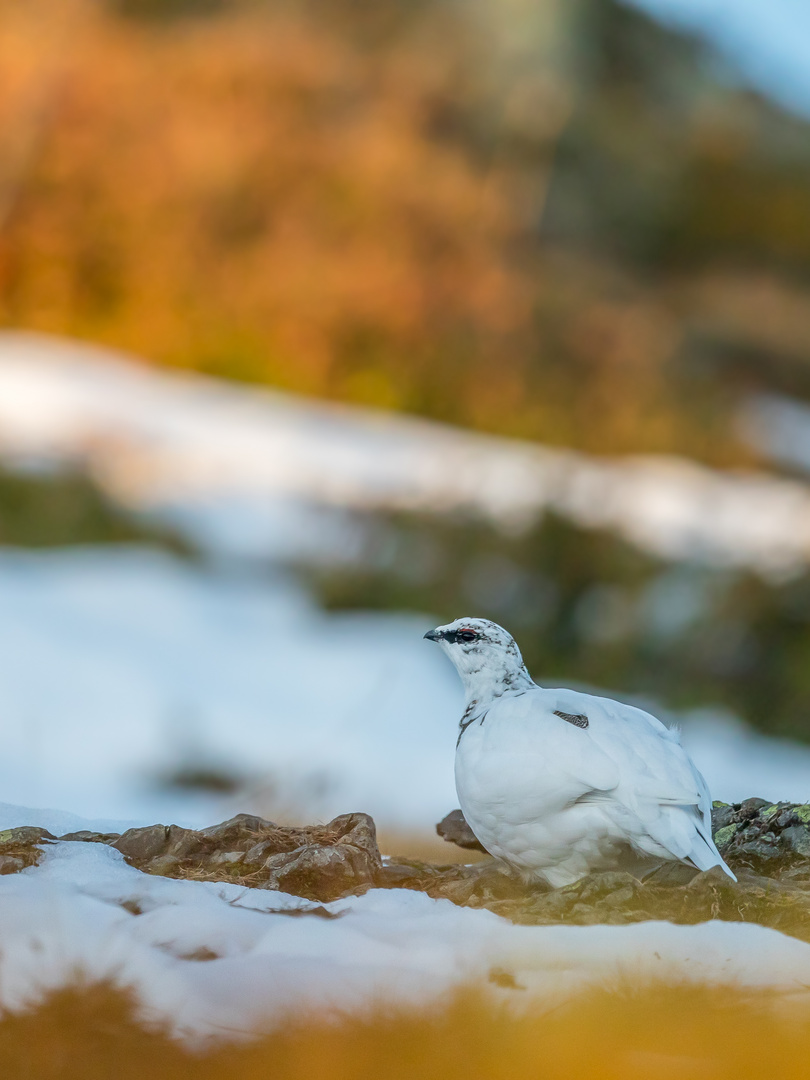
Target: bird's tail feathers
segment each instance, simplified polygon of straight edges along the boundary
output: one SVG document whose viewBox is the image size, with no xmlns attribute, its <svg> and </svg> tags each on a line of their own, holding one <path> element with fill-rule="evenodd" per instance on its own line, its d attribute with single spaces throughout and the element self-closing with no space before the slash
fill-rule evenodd
<svg viewBox="0 0 810 1080">
<path fill-rule="evenodd" d="M 733 881 L 737 881 L 736 875 L 731 870 L 720 855 L 713 840 L 705 835 L 703 829 L 698 828 L 696 841 L 689 853 L 689 860 L 701 871 L 708 870 L 715 866 L 719 866 Z"/>
</svg>

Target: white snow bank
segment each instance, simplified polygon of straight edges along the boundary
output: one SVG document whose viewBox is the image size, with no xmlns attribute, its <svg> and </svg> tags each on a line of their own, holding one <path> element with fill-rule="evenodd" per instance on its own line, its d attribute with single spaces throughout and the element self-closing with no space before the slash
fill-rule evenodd
<svg viewBox="0 0 810 1080">
<path fill-rule="evenodd" d="M 0 796 L 9 804 L 62 805 L 91 818 L 206 825 L 251 808 L 270 816 L 286 805 L 299 820 L 311 821 L 358 809 L 371 813 L 380 825 L 428 829 L 455 805 L 453 755 L 462 699 L 459 679 L 437 650 L 421 638 L 430 620 L 380 614 L 328 615 L 312 606 L 303 592 L 286 579 L 227 576 L 191 566 L 162 553 L 108 548 L 34 553 L 0 550 Z M 750 796 L 801 801 L 810 799 L 810 749 L 758 736 L 736 722 L 706 714 L 684 723 L 684 742 L 708 780 L 714 797 L 734 801 Z M 232 800 L 157 789 L 154 775 L 187 760 L 228 767 L 248 777 L 251 795 Z M 23 819 L 0 804 L 0 827 L 39 823 L 57 834 L 80 826 L 53 827 L 47 814 Z"/>
<path fill-rule="evenodd" d="M 313 514 L 301 505 L 338 507 L 475 508 L 507 526 L 522 522 L 547 506 L 585 525 L 608 527 L 655 553 L 783 572 L 805 564 L 810 554 L 810 489 L 803 484 L 752 473 L 721 473 L 675 457 L 600 458 L 526 442 L 485 436 L 426 421 L 156 370 L 102 350 L 35 335 L 6 332 L 0 335 L 0 453 L 78 461 L 88 465 L 115 496 L 145 508 L 173 506 L 206 543 L 244 553 L 316 551 L 336 544 L 335 533 L 313 525 Z"/>
<path fill-rule="evenodd" d="M 189 763 L 207 763 L 255 779 L 255 807 L 269 815 L 287 806 L 308 821 L 354 810 L 370 811 L 381 822 L 431 826 L 454 805 L 453 754 L 462 694 L 455 673 L 421 636 L 430 623 L 413 616 L 358 615 L 326 616 L 287 580 L 234 577 L 204 571 L 157 552 L 109 548 L 35 553 L 0 551 L 0 796 L 8 803 L 63 805 L 88 817 L 208 824 L 248 807 L 216 798 L 155 788 L 156 773 Z"/>
<path fill-rule="evenodd" d="M 414 892 L 377 890 L 327 906 L 342 917 L 332 920 L 271 913 L 311 905 L 291 896 L 230 885 L 173 880 L 145 875 L 125 864 L 120 854 L 104 845 L 67 843 L 47 847 L 41 866 L 0 878 L 0 1006 L 15 1009 L 37 1001 L 45 991 L 84 979 L 108 979 L 135 990 L 145 1019 L 166 1021 L 177 1035 L 236 1037 L 308 1009 L 343 1015 L 392 1003 L 425 1005 L 472 981 L 483 983 L 493 968 L 509 971 L 524 990 L 488 989 L 522 1007 L 548 999 L 556 1005 L 566 995 L 589 985 L 613 985 L 617 979 L 684 981 L 763 988 L 806 996 L 810 978 L 810 945 L 755 925 L 713 922 L 687 927 L 657 921 L 622 927 L 517 927 L 489 912 L 464 908 Z"/>
</svg>

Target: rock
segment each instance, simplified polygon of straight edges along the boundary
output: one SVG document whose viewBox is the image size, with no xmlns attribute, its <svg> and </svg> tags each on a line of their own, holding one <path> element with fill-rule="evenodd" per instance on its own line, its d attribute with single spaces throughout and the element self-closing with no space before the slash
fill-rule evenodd
<svg viewBox="0 0 810 1080">
<path fill-rule="evenodd" d="M 737 857 L 746 857 L 753 863 L 772 860 L 781 858 L 783 853 L 773 840 L 763 839 L 755 839 L 739 844 L 734 852 Z"/>
<path fill-rule="evenodd" d="M 734 806 L 728 804 L 715 802 L 711 812 L 713 833 L 730 825 L 734 820 L 734 816 L 736 811 Z"/>
<path fill-rule="evenodd" d="M 448 814 L 436 826 L 437 834 L 443 839 L 464 849 L 475 850 L 486 853 L 486 849 L 480 843 L 467 823 L 461 810 L 457 808 Z"/>
<path fill-rule="evenodd" d="M 110 845 L 123 853 L 127 859 L 139 862 L 145 862 L 165 852 L 167 844 L 167 838 L 168 830 L 166 826 L 158 824 L 152 826 L 129 829 Z"/>
<path fill-rule="evenodd" d="M 278 841 L 274 838 L 262 840 L 243 853 L 243 861 L 246 866 L 255 867 L 262 866 L 266 861 L 269 856 L 278 853 Z"/>
<path fill-rule="evenodd" d="M 53 842 L 56 838 L 48 830 L 33 826 L 23 826 L 17 828 L 0 831 L 0 874 L 10 874 L 37 864 L 42 854 L 42 845 Z"/>
<path fill-rule="evenodd" d="M 213 841 L 219 847 L 227 846 L 235 849 L 237 841 L 250 840 L 252 846 L 255 841 L 256 834 L 278 829 L 277 825 L 273 822 L 254 815 L 241 813 L 223 822 L 200 831 L 201 836 Z"/>
<path fill-rule="evenodd" d="M 598 899 L 617 891 L 625 892 L 629 889 L 632 895 L 640 883 L 635 877 L 628 873 L 617 871 L 608 871 L 591 875 L 585 879 L 583 884 L 578 891 L 579 899 L 584 901 Z"/>
<path fill-rule="evenodd" d="M 36 845 L 46 841 L 53 841 L 57 838 L 46 829 L 32 826 L 23 826 L 16 828 L 0 831 L 0 846 Z"/>
<path fill-rule="evenodd" d="M 714 839 L 719 851 L 722 853 L 734 837 L 740 827 L 740 823 L 730 823 L 718 829 L 714 832 Z"/>
<path fill-rule="evenodd" d="M 186 829 L 176 825 L 170 825 L 166 833 L 164 854 L 182 859 L 202 850 L 204 846 L 204 842 L 200 833 L 190 829 Z"/>
<path fill-rule="evenodd" d="M 762 807 L 768 807 L 772 805 L 769 801 L 759 798 L 749 798 L 740 804 L 737 813 L 737 820 L 748 820 L 754 818 Z"/>
<path fill-rule="evenodd" d="M 358 874 L 353 854 L 334 847 L 304 846 L 293 852 L 270 856 L 265 863 L 266 876 L 261 887 L 328 902 L 350 893 L 356 893 L 373 882 L 373 874 L 364 874 L 362 867 Z"/>
<path fill-rule="evenodd" d="M 708 889 L 713 889 L 734 890 L 736 885 L 728 875 L 718 866 L 714 866 L 708 870 L 697 873 L 685 887 L 690 890 L 699 891 L 704 891 Z"/>
<path fill-rule="evenodd" d="M 688 884 L 699 872 L 697 868 L 680 862 L 671 861 L 663 863 L 643 879 L 645 885 L 664 886 L 674 886 Z"/>
<path fill-rule="evenodd" d="M 810 831 L 805 825 L 793 825 L 783 830 L 779 839 L 783 845 L 796 854 L 806 857 L 810 856 Z"/>
<path fill-rule="evenodd" d="M 77 832 L 67 833 L 60 836 L 59 841 L 91 842 L 111 844 L 120 837 L 120 833 L 101 833 L 88 830 L 82 830 Z"/>
<path fill-rule="evenodd" d="M 382 861 L 376 841 L 376 830 L 372 819 L 367 814 L 350 814 L 337 817 L 325 827 L 322 835 L 313 842 L 303 844 L 294 850 L 271 855 L 265 861 L 259 887 L 287 892 L 307 898 L 326 902 L 352 893 L 357 894 L 373 886 L 382 867 Z"/>
<path fill-rule="evenodd" d="M 244 858 L 244 852 L 238 850 L 229 852 L 219 852 L 209 856 L 207 861 L 209 865 L 215 865 L 213 866 L 234 864 L 242 862 Z"/>
</svg>

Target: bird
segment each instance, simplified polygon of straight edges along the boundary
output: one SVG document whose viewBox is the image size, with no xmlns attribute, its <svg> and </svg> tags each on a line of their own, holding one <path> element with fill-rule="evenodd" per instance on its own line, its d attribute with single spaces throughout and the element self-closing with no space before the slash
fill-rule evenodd
<svg viewBox="0 0 810 1080">
<path fill-rule="evenodd" d="M 462 618 L 427 632 L 424 637 L 437 643 L 457 668 L 466 694 L 465 709 L 460 721 L 455 759 L 455 782 L 462 812 L 477 839 L 489 853 L 526 882 L 544 882 L 553 889 L 570 885 L 592 872 L 641 865 L 650 869 L 666 861 L 679 861 L 702 871 L 716 866 L 737 881 L 714 845 L 711 829 L 711 799 L 707 784 L 680 743 L 679 732 L 641 709 L 612 699 L 564 688 L 546 689 L 532 681 L 514 637 L 496 623 L 482 618 Z"/>
</svg>

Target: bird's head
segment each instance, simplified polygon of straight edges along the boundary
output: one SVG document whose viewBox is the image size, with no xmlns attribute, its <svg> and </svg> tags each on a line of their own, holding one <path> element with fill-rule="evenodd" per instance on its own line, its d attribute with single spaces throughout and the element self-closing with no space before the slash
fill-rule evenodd
<svg viewBox="0 0 810 1080">
<path fill-rule="evenodd" d="M 478 618 L 461 618 L 427 632 L 423 637 L 438 643 L 456 667 L 469 697 L 480 697 L 489 694 L 497 696 L 509 689 L 520 689 L 532 684 L 516 642 L 506 630 L 494 622 Z"/>
</svg>

